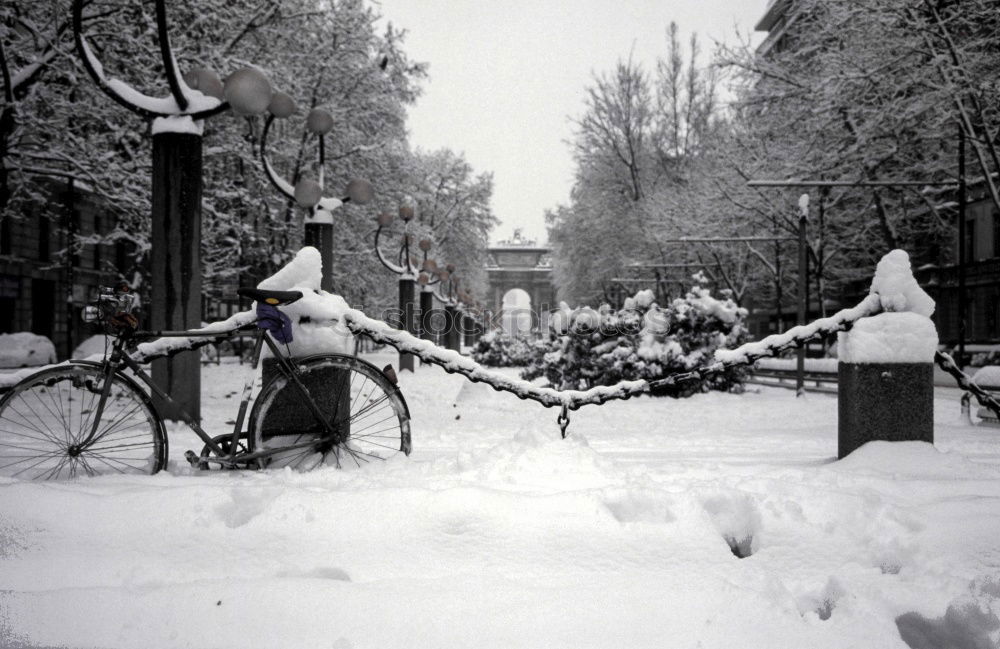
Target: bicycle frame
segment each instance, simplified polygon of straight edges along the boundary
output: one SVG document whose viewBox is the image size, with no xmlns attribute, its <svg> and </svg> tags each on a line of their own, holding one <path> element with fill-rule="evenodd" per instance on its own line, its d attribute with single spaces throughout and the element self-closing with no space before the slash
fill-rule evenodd
<svg viewBox="0 0 1000 649">
<path fill-rule="evenodd" d="M 256 320 L 228 331 L 219 332 L 191 331 L 136 331 L 116 339 L 110 356 L 102 363 L 104 374 L 104 383 L 91 430 L 86 439 L 75 447 L 80 451 L 94 442 L 112 383 L 112 377 L 125 367 L 131 370 L 147 387 L 152 394 L 176 408 L 185 424 L 195 433 L 214 454 L 213 458 L 201 458 L 197 461 L 218 463 L 228 467 L 249 463 L 277 453 L 316 445 L 315 440 L 284 446 L 278 449 L 243 453 L 238 452 L 238 445 L 253 389 L 253 384 L 264 344 L 276 360 L 278 369 L 300 393 L 316 420 L 322 424 L 328 435 L 333 436 L 335 431 L 330 423 L 319 409 L 301 380 L 297 368 L 281 350 L 266 330 L 258 328 Z M 200 338 L 227 339 L 251 331 L 254 339 L 253 355 L 230 440 L 228 453 L 201 427 L 200 423 L 170 397 L 135 360 L 123 350 L 129 340 L 165 338 Z M 340 462 L 339 453 L 334 446 L 334 454 L 338 467 Z"/>
</svg>

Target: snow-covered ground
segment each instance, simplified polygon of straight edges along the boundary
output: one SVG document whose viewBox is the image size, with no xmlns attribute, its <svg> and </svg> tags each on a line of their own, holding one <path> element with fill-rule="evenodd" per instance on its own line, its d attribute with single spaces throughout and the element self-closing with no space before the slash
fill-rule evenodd
<svg viewBox="0 0 1000 649">
<path fill-rule="evenodd" d="M 870 445 L 836 463 L 836 398 L 775 389 L 736 395 L 712 393 L 683 400 L 642 398 L 583 408 L 572 415 L 569 439 L 560 440 L 554 411 L 429 367 L 400 378 L 413 418 L 413 455 L 362 469 L 191 474 L 182 451 L 201 448 L 190 432 L 171 431 L 171 470 L 150 477 L 108 477 L 55 484 L 0 482 L 0 647 L 170 648 L 607 647 L 888 647 L 992 647 L 1000 636 L 1000 431 L 961 424 L 956 391 L 935 402 L 937 447 L 916 443 Z M 222 432 L 234 413 L 242 379 L 238 364 L 205 367 L 203 412 L 211 430 Z M 394 357 L 374 355 L 380 366 Z"/>
</svg>

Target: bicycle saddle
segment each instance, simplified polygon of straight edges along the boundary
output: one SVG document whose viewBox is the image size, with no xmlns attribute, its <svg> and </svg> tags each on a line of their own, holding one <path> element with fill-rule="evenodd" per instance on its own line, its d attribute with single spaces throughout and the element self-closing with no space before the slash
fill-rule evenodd
<svg viewBox="0 0 1000 649">
<path fill-rule="evenodd" d="M 258 302 L 274 306 L 282 306 L 290 304 L 300 299 L 303 295 L 300 291 L 284 291 L 250 288 L 241 288 L 236 291 L 239 296 L 248 298 Z"/>
</svg>

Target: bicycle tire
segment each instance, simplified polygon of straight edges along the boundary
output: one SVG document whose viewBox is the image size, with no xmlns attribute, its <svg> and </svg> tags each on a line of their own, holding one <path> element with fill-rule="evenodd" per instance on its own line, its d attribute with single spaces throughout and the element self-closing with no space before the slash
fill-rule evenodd
<svg viewBox="0 0 1000 649">
<path fill-rule="evenodd" d="M 311 356 L 295 362 L 313 401 L 334 427 L 336 439 L 328 439 L 325 427 L 318 422 L 296 387 L 288 384 L 289 379 L 281 374 L 268 382 L 256 400 L 250 418 L 250 435 L 253 451 L 271 450 L 316 439 L 316 446 L 275 453 L 261 460 L 265 468 L 291 467 L 298 470 L 310 470 L 324 464 L 359 468 L 372 462 L 385 460 L 401 452 L 408 456 L 411 450 L 409 411 L 398 388 L 376 367 L 358 358 L 341 355 Z"/>
<path fill-rule="evenodd" d="M 44 370 L 25 378 L 0 399 L 0 475 L 27 480 L 44 480 L 113 474 L 153 474 L 165 468 L 168 457 L 167 439 L 163 425 L 147 394 L 125 375 L 116 374 L 96 433 L 90 444 L 81 448 L 79 444 L 88 436 L 94 423 L 93 415 L 104 385 L 104 369 L 99 363 L 74 362 Z"/>
</svg>

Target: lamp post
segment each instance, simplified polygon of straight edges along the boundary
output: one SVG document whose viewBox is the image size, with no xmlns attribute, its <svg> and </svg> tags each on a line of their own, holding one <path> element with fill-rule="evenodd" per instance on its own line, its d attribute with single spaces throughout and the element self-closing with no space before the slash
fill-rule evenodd
<svg viewBox="0 0 1000 649">
<path fill-rule="evenodd" d="M 414 209 L 408 205 L 404 205 L 399 208 L 399 217 L 403 224 L 403 232 L 395 262 L 387 258 L 380 247 L 380 241 L 384 230 L 392 224 L 394 219 L 390 213 L 384 212 L 378 215 L 374 246 L 377 257 L 384 267 L 398 275 L 398 287 L 399 291 L 398 312 L 395 325 L 400 329 L 416 335 L 418 331 L 415 314 L 415 290 L 417 271 L 415 258 L 411 257 L 410 251 L 413 236 L 410 232 L 410 223 L 414 217 Z M 401 351 L 399 357 L 399 370 L 415 371 L 415 356 Z"/>
<path fill-rule="evenodd" d="M 445 336 L 444 345 L 448 350 L 460 351 L 461 340 L 459 335 L 458 304 L 456 297 L 457 285 L 457 278 L 454 274 L 456 268 L 454 264 L 447 264 L 445 271 L 439 274 L 442 284 L 446 285 L 446 292 L 443 300 L 445 304 Z"/>
<path fill-rule="evenodd" d="M 328 111 L 320 108 L 313 109 L 306 118 L 305 129 L 318 138 L 318 163 L 317 180 L 303 176 L 294 185 L 280 176 L 275 170 L 268 156 L 268 137 L 275 118 L 287 118 L 295 112 L 295 105 L 291 98 L 283 93 L 276 93 L 262 131 L 260 147 L 261 161 L 267 176 L 274 187 L 286 197 L 310 212 L 304 220 L 304 244 L 318 248 L 321 254 L 322 266 L 321 289 L 328 291 L 333 291 L 333 211 L 348 201 L 363 205 L 371 201 L 374 195 L 373 187 L 367 180 L 353 179 L 347 185 L 344 196 L 340 198 L 324 197 L 324 184 L 326 153 L 325 136 L 333 129 L 333 118 Z"/>
<path fill-rule="evenodd" d="M 153 135 L 152 172 L 151 295 L 151 329 L 156 330 L 179 330 L 199 327 L 201 322 L 201 258 L 202 140 L 203 120 L 231 109 L 242 115 L 261 114 L 270 106 L 274 93 L 267 77 L 257 68 L 245 67 L 230 74 L 223 83 L 215 73 L 205 68 L 194 68 L 181 77 L 169 41 L 165 0 L 155 0 L 157 35 L 169 96 L 161 98 L 147 96 L 117 79 L 109 78 L 88 44 L 83 31 L 83 0 L 73 0 L 73 29 L 77 51 L 89 75 L 103 92 L 118 104 L 150 122 Z M 196 419 L 200 418 L 200 360 L 198 352 L 186 352 L 153 362 L 153 376 L 181 408 Z M 180 410 L 159 402 L 160 414 L 169 419 L 181 419 Z"/>
<path fill-rule="evenodd" d="M 423 239 L 417 244 L 423 253 L 423 259 L 421 265 L 421 271 L 417 278 L 417 282 L 420 287 L 419 307 L 420 315 L 419 329 L 421 338 L 436 343 L 436 333 L 433 318 L 435 314 L 434 304 L 435 292 L 435 285 L 442 281 L 437 277 L 438 269 L 436 262 L 427 257 L 433 243 L 428 239 Z"/>
</svg>

